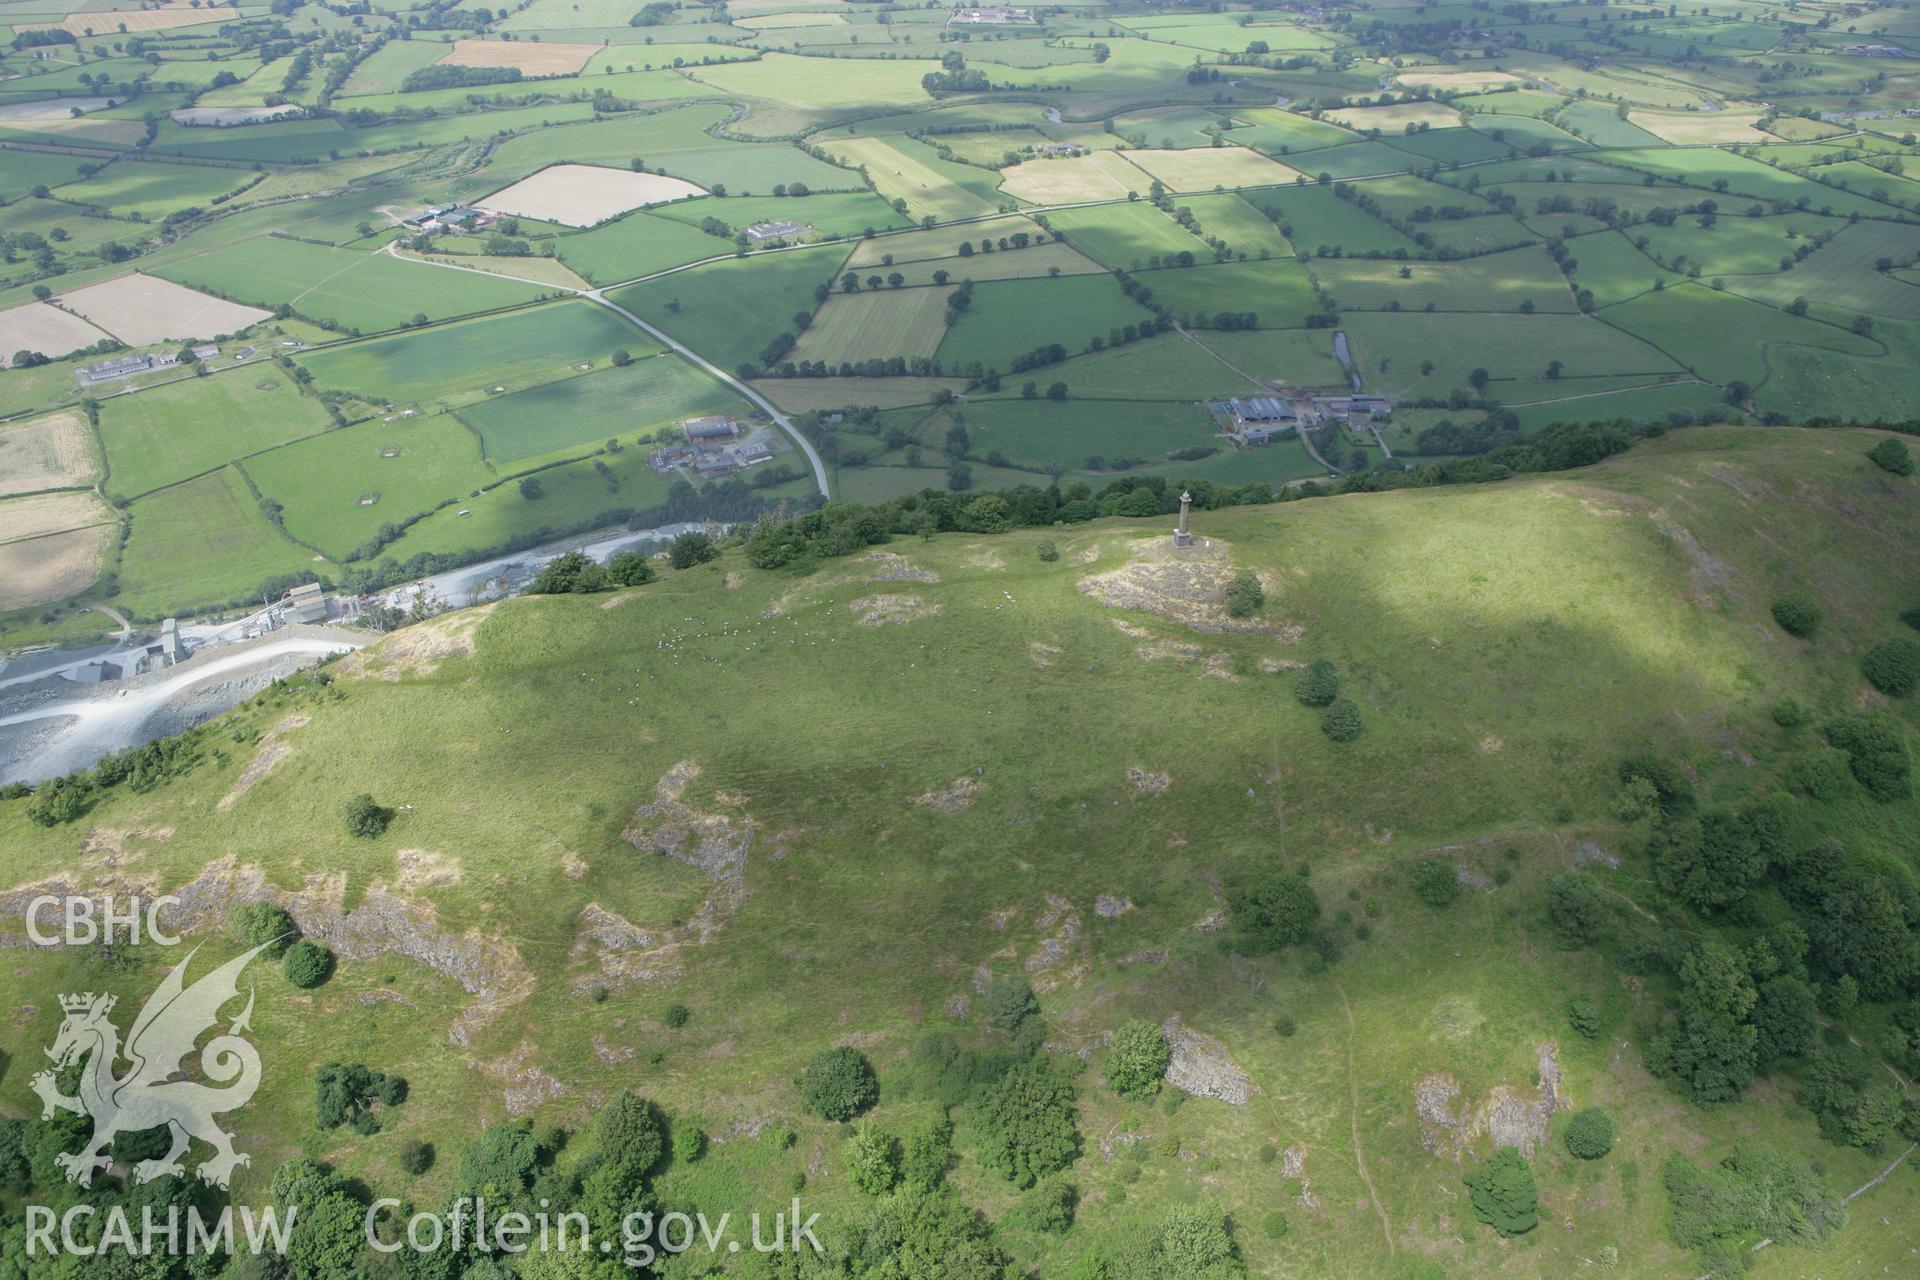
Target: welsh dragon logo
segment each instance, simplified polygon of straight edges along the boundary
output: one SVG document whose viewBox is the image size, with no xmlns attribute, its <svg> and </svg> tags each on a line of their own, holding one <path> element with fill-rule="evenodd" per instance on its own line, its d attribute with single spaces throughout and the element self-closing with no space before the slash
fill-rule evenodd
<svg viewBox="0 0 1920 1280">
<path fill-rule="evenodd" d="M 117 998 L 90 992 L 60 996 L 65 1016 L 52 1048 L 45 1050 L 54 1067 L 37 1073 L 29 1083 L 44 1103 L 42 1119 L 51 1119 L 56 1107 L 92 1118 L 92 1138 L 79 1152 L 56 1157 L 70 1182 L 89 1187 L 95 1173 L 112 1165 L 105 1152 L 117 1134 L 167 1126 L 172 1146 L 164 1156 L 135 1163 L 132 1172 L 137 1183 L 186 1172 L 180 1160 L 195 1137 L 212 1146 L 216 1154 L 197 1166 L 197 1175 L 211 1186 L 226 1189 L 234 1169 L 251 1161 L 233 1149 L 231 1136 L 216 1123 L 215 1116 L 245 1106 L 257 1089 L 262 1072 L 258 1052 L 240 1033 L 248 1030 L 255 997 L 250 989 L 245 1007 L 224 1033 L 215 1036 L 199 1051 L 198 1074 L 213 1085 L 183 1077 L 181 1065 L 203 1033 L 217 1024 L 221 1008 L 238 997 L 238 977 L 246 965 L 274 942 L 247 951 L 187 987 L 184 974 L 198 947 L 172 969 L 139 1011 L 124 1047 L 110 1016 Z M 75 1097 L 60 1094 L 55 1074 L 85 1060 Z M 121 1058 L 131 1064 L 123 1075 L 114 1074 Z"/>
</svg>

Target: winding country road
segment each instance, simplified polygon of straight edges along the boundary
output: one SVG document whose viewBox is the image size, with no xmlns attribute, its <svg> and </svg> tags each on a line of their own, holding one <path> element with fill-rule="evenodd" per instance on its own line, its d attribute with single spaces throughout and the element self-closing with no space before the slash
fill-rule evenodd
<svg viewBox="0 0 1920 1280">
<path fill-rule="evenodd" d="M 486 271 L 454 263 L 399 253 L 397 241 L 389 241 L 385 252 L 398 261 L 467 272 L 498 278 L 512 279 L 546 288 L 562 290 L 610 309 L 675 353 L 687 359 L 761 409 L 807 458 L 814 475 L 816 485 L 823 498 L 831 497 L 827 472 L 823 461 L 813 446 L 780 409 L 749 385 L 619 304 L 606 297 L 604 288 L 573 289 L 550 282 Z"/>
</svg>

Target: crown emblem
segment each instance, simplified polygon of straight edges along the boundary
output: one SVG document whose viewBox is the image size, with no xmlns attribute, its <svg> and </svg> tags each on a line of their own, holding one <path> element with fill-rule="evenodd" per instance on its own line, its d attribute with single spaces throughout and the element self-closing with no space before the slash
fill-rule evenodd
<svg viewBox="0 0 1920 1280">
<path fill-rule="evenodd" d="M 64 994 L 58 997 L 64 1011 L 68 1013 L 83 1013 L 93 1008 L 96 1000 L 95 994 L 91 992 L 72 994 Z M 102 1002 L 101 1009 L 103 1013 L 111 1010 L 115 1001 L 113 996 L 101 997 Z"/>
</svg>

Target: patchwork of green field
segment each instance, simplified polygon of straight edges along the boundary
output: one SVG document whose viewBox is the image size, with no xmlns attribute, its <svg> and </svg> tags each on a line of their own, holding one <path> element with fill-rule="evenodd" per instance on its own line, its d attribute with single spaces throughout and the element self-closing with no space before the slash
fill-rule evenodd
<svg viewBox="0 0 1920 1280">
<path fill-rule="evenodd" d="M 1242 125 L 1228 135 L 1236 142 L 1273 155 L 1283 155 L 1295 152 L 1311 152 L 1359 140 L 1354 133 L 1333 123 L 1270 107 L 1258 108 L 1240 108 L 1234 109 L 1233 116 Z"/>
<path fill-rule="evenodd" d="M 1387 138 L 1391 146 L 1412 156 L 1443 165 L 1460 165 L 1506 157 L 1511 154 L 1511 145 L 1462 126 L 1432 129 L 1409 135 Z"/>
<path fill-rule="evenodd" d="M 1566 242 L 1573 264 L 1570 269 L 1575 286 L 1591 293 L 1595 307 L 1605 307 L 1659 287 L 1670 287 L 1684 280 L 1684 276 L 1653 261 L 1633 243 L 1629 233 L 1608 230 L 1572 238 Z M 1633 235 L 1645 229 L 1636 228 Z"/>
<path fill-rule="evenodd" d="M 1352 190 L 1379 208 L 1385 217 L 1402 221 L 1423 217 L 1422 221 L 1431 220 L 1438 210 L 1448 210 L 1465 217 L 1495 214 L 1495 207 L 1476 194 L 1410 175 L 1396 175 L 1354 184 Z"/>
<path fill-rule="evenodd" d="M 1865 217 L 1887 217 L 1891 207 L 1857 194 L 1837 190 L 1723 149 L 1672 148 L 1663 150 L 1638 149 L 1608 152 L 1607 162 L 1702 188 L 1720 189 L 1716 184 L 1727 183 L 1719 202 L 1732 208 L 1735 197 L 1746 197 L 1778 206 L 1844 216 L 1856 212 Z"/>
<path fill-rule="evenodd" d="M 1167 148 L 1212 146 L 1214 135 L 1232 126 L 1233 116 L 1225 111 L 1215 111 L 1193 106 L 1175 106 L 1118 114 L 1112 119 L 1111 131 L 1136 142 L 1134 146 Z"/>
<path fill-rule="evenodd" d="M 1254 206 L 1238 194 L 1218 194 L 1186 198 L 1178 203 L 1193 212 L 1205 237 L 1222 241 L 1238 256 L 1257 257 L 1267 255 L 1292 255 L 1293 247 L 1263 210 Z"/>
<path fill-rule="evenodd" d="M 1767 375 L 1769 348 L 1779 343 L 1823 348 L 1844 354 L 1875 355 L 1885 349 L 1876 341 L 1854 334 L 1842 326 L 1794 316 L 1728 292 L 1715 291 L 1695 281 L 1684 285 L 1648 294 L 1606 309 L 1598 318 L 1656 347 L 1702 378 L 1724 385 L 1736 381 L 1757 387 Z"/>
<path fill-rule="evenodd" d="M 1462 261 L 1402 262 L 1346 258 L 1314 261 L 1311 271 L 1344 309 L 1375 310 L 1425 310 L 1488 312 L 1508 311 L 1569 312 L 1577 309 L 1564 277 L 1544 248 L 1531 246 Z"/>
<path fill-rule="evenodd" d="M 1746 296 L 1783 307 L 1801 296 L 1830 307 L 1879 316 L 1920 320 L 1920 288 L 1894 274 L 1890 267 L 1907 265 L 1920 258 L 1920 228 L 1901 224 L 1864 221 L 1843 229 L 1792 270 L 1769 276 L 1731 278 L 1726 287 Z"/>
<path fill-rule="evenodd" d="M 211 470 L 231 460 L 326 429 L 330 419 L 318 401 L 302 395 L 284 371 L 265 363 L 204 377 L 189 378 L 101 401 L 98 423 L 108 462 L 107 491 L 121 497 L 134 497 Z"/>
<path fill-rule="evenodd" d="M 818 305 L 817 290 L 833 283 L 848 250 L 843 246 L 827 246 L 717 262 L 614 290 L 608 297 L 725 368 L 757 361 L 769 341 L 790 330 L 795 313 L 810 312 Z"/>
<path fill-rule="evenodd" d="M 1279 215 L 1277 228 L 1296 250 L 1314 255 L 1323 250 L 1345 254 L 1394 253 L 1418 254 L 1420 248 L 1399 230 L 1356 208 L 1350 200 L 1341 199 L 1332 188 L 1315 184 L 1244 192 L 1241 197 L 1260 209 Z"/>
<path fill-rule="evenodd" d="M 1477 368 L 1488 372 L 1485 394 L 1502 401 L 1520 403 L 1627 385 L 1639 385 L 1686 377 L 1674 358 L 1635 338 L 1589 317 L 1570 315 L 1489 315 L 1469 327 L 1452 315 L 1376 314 L 1343 316 L 1351 355 L 1367 389 L 1397 398 L 1445 398 L 1457 388 L 1470 389 L 1470 374 Z M 1558 377 L 1546 376 L 1550 364 L 1562 366 Z"/>
<path fill-rule="evenodd" d="M 1006 398 L 969 402 L 961 413 L 971 440 L 971 451 L 983 457 L 997 453 L 1017 463 L 1040 469 L 1055 466 L 1084 471 L 1102 471 L 1115 461 L 1161 462 L 1168 451 L 1221 444 L 1217 428 L 1202 404 L 1191 402 L 1141 402 L 1103 399 L 1095 412 L 1071 400 L 1055 401 L 1042 397 L 1034 399 Z M 1057 374 L 1041 370 L 1037 375 L 1042 387 Z"/>
<path fill-rule="evenodd" d="M 930 287 L 865 289 L 855 293 L 838 291 L 814 312 L 811 324 L 802 334 L 790 358 L 796 361 L 825 361 L 830 365 L 879 358 L 933 356 L 947 330 L 944 319 L 950 288 Z"/>
<path fill-rule="evenodd" d="M 1082 252 L 1112 269 L 1143 269 L 1151 262 L 1172 257 L 1183 252 L 1199 257 L 1209 252 L 1205 243 L 1182 227 L 1169 216 L 1144 200 L 1088 208 L 1055 210 L 1047 214 L 1048 226 Z"/>
<path fill-rule="evenodd" d="M 1152 313 L 1128 297 L 1112 277 L 1088 275 L 1050 279 L 986 281 L 975 287 L 971 304 L 958 318 L 939 345 L 937 354 L 949 372 L 974 364 L 1007 372 L 1011 361 L 1035 349 L 1058 343 L 1071 355 L 1079 352 L 1096 336 L 1106 341 L 1112 330 L 1152 320 Z"/>
<path fill-rule="evenodd" d="M 894 62 L 869 59 L 812 58 L 770 52 L 755 63 L 702 68 L 690 73 L 699 81 L 731 94 L 771 99 L 807 110 L 858 108 L 876 103 L 902 103 L 924 101 L 928 98 L 920 82 L 931 64 L 920 60 Z"/>
<path fill-rule="evenodd" d="M 1402 173 L 1423 164 L 1419 159 L 1382 141 L 1355 141 L 1304 154 L 1286 156 L 1287 163 L 1316 178 L 1337 179 L 1371 178 Z"/>
<path fill-rule="evenodd" d="M 1713 219 L 1711 226 L 1701 227 L 1697 218 L 1683 217 L 1670 226 L 1649 225 L 1633 227 L 1632 236 L 1647 240 L 1646 253 L 1676 271 L 1714 276 L 1774 273 L 1788 269 L 1796 251 L 1811 238 L 1845 228 L 1845 220 L 1802 213 L 1760 217 L 1730 217 Z"/>
<path fill-rule="evenodd" d="M 234 467 L 224 468 L 139 498 L 126 510 L 131 526 L 118 564 L 119 593 L 113 603 L 127 613 L 150 616 L 196 605 L 248 599 L 263 581 L 279 575 L 324 572 L 328 566 L 314 563 L 314 553 L 291 542 L 270 524 L 244 479 Z"/>
<path fill-rule="evenodd" d="M 911 139 L 895 136 L 831 136 L 820 143 L 841 164 L 863 168 L 875 189 L 889 201 L 906 200 L 908 214 L 915 220 L 930 215 L 942 221 L 971 218 L 994 213 L 1003 201 L 996 191 L 998 179 L 994 173 L 943 160 L 930 148 Z"/>
<path fill-rule="evenodd" d="M 537 299 L 545 292 L 541 287 L 485 275 L 402 261 L 383 252 L 323 246 L 279 237 L 261 236 L 155 269 L 154 274 L 265 308 L 287 305 L 300 314 L 369 333 L 409 325 L 418 315 L 434 320 L 514 306 Z"/>
<path fill-rule="evenodd" d="M 657 216 L 696 226 L 709 217 L 716 217 L 737 232 L 763 222 L 788 221 L 811 227 L 822 236 L 860 237 L 870 230 L 885 230 L 910 226 L 913 221 L 871 192 L 809 194 L 804 197 L 776 197 L 771 195 L 712 197 L 675 202 L 656 209 Z"/>
<path fill-rule="evenodd" d="M 731 253 L 735 247 L 731 239 L 712 235 L 677 219 L 663 217 L 654 211 L 640 211 L 581 233 L 556 237 L 550 241 L 559 259 L 594 285 L 609 285 Z"/>
<path fill-rule="evenodd" d="M 366 422 L 322 433 L 249 458 L 241 466 L 263 496 L 281 505 L 283 526 L 291 536 L 319 548 L 332 558 L 343 559 L 388 523 L 399 524 L 466 495 L 498 478 L 482 460 L 480 440 L 450 413 Z"/>
<path fill-rule="evenodd" d="M 1199 402 L 1208 398 L 1247 394 L 1251 388 L 1248 378 L 1194 339 L 1212 336 L 1204 331 L 1187 335 L 1168 333 L 1073 357 L 1064 362 L 1015 379 L 992 399 L 1019 398 L 1022 383 L 1030 378 L 1043 388 L 1055 381 L 1067 382 L 1075 399 Z M 982 398 L 976 393 L 968 399 L 974 402 Z"/>
<path fill-rule="evenodd" d="M 397 40 L 387 42 L 384 46 L 359 62 L 339 91 L 342 98 L 365 94 L 397 93 L 407 76 L 440 60 L 447 53 L 443 46 L 426 41 Z"/>
<path fill-rule="evenodd" d="M 1346 370 L 1334 354 L 1332 331 L 1324 329 L 1193 331 L 1189 337 L 1246 377 L 1270 386 L 1281 384 L 1298 387 L 1344 389 L 1350 387 Z M 1245 390 L 1235 389 L 1233 395 L 1245 394 Z"/>
<path fill-rule="evenodd" d="M 942 389 L 956 395 L 966 390 L 966 381 L 949 378 L 886 377 L 861 377 L 857 379 L 814 378 L 770 379 L 761 381 L 755 388 L 790 414 L 814 410 L 836 411 L 868 405 L 884 410 L 915 406 L 928 406 Z"/>
<path fill-rule="evenodd" d="M 1581 101 L 1568 104 L 1555 114 L 1562 126 L 1577 136 L 1585 138 L 1600 147 L 1642 147 L 1660 144 L 1660 139 L 1625 118 L 1617 108 L 1603 103 Z"/>
<path fill-rule="evenodd" d="M 1289 257 L 1280 259 L 1146 271 L 1135 278 L 1153 293 L 1153 302 L 1167 306 L 1184 322 L 1206 328 L 1206 318 L 1223 313 L 1243 314 L 1250 310 L 1257 316 L 1260 328 L 1295 328 L 1306 324 L 1306 318 L 1319 310 L 1306 267 Z"/>
<path fill-rule="evenodd" d="M 515 392 L 542 382 L 578 375 L 583 364 L 599 368 L 618 350 L 640 357 L 659 350 L 654 341 L 609 309 L 586 301 L 568 301 L 498 315 L 321 348 L 298 357 L 320 387 L 353 393 L 363 399 L 425 409 L 462 405 L 491 398 L 496 387 Z"/>
<path fill-rule="evenodd" d="M 1000 218 L 988 219 L 963 226 L 904 231 L 891 235 L 864 240 L 855 246 L 846 264 L 851 268 L 940 260 L 957 256 L 963 244 L 977 246 L 983 241 L 993 246 L 1013 235 L 1025 234 L 1032 240 L 1046 239 L 1049 234 L 1039 224 L 1024 216 L 1010 215 Z"/>
<path fill-rule="evenodd" d="M 460 409 L 460 417 L 479 432 L 488 459 L 512 463 L 593 446 L 631 432 L 648 430 L 684 417 L 718 413 L 745 414 L 746 406 L 734 393 L 676 354 L 661 354 L 504 395 Z"/>
<path fill-rule="evenodd" d="M 1101 273 L 1105 268 L 1067 244 L 1049 239 L 1046 243 L 1032 244 L 1023 249 L 976 250 L 972 255 L 864 266 L 858 269 L 862 280 L 875 273 L 887 277 L 898 272 L 907 284 L 953 284 L 969 279 L 977 281 Z M 890 238 L 882 237 L 868 243 L 884 247 Z M 937 273 L 944 273 L 944 280 L 936 280 Z"/>
<path fill-rule="evenodd" d="M 5 152 L 4 175 L 0 179 L 0 199 L 11 201 L 25 197 L 40 185 L 52 188 L 80 177 L 80 170 L 90 163 L 89 159 L 75 155 L 30 151 L 19 148 L 8 148 Z"/>
</svg>

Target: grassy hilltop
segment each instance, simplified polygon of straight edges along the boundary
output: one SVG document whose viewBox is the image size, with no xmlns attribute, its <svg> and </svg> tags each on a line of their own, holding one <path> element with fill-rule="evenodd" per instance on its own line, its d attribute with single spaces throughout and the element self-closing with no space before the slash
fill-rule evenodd
<svg viewBox="0 0 1920 1280">
<path fill-rule="evenodd" d="M 1170 566 L 1159 521 L 901 540 L 799 576 L 751 569 L 737 554 L 615 595 L 512 600 L 406 629 L 317 682 L 277 688 L 215 723 L 186 774 L 146 792 L 116 787 L 75 823 L 32 827 L 23 800 L 0 804 L 10 882 L 247 883 L 255 867 L 344 958 L 331 983 L 304 994 L 263 970 L 256 1024 L 267 1075 L 238 1132 L 255 1161 L 236 1188 L 260 1195 L 277 1164 L 304 1153 L 424 1205 L 452 1193 L 462 1143 L 514 1113 L 581 1128 L 618 1089 L 636 1089 L 713 1136 L 708 1153 L 660 1175 L 663 1199 L 717 1207 L 785 1204 L 795 1171 L 843 1239 L 874 1203 L 847 1183 L 839 1127 L 805 1115 L 793 1082 L 813 1054 L 836 1043 L 862 1047 L 882 1078 L 876 1123 L 899 1134 L 935 1110 L 913 1047 L 935 1033 L 978 1048 L 1007 1044 L 984 1020 L 979 975 L 1027 975 L 1053 1051 L 1092 1054 L 1079 1082 L 1078 1224 L 1062 1237 L 1024 1227 L 1020 1192 L 977 1160 L 974 1108 L 956 1109 L 959 1198 L 985 1213 L 1016 1274 L 1053 1275 L 1125 1224 L 1187 1201 L 1224 1206 L 1252 1274 L 1270 1276 L 1570 1276 L 1612 1246 L 1622 1275 L 1694 1276 L 1702 1266 L 1668 1242 L 1661 1165 L 1673 1153 L 1706 1164 L 1743 1139 L 1810 1156 L 1840 1192 L 1868 1182 L 1906 1143 L 1868 1152 L 1824 1142 L 1785 1073 L 1762 1079 L 1741 1102 L 1705 1110 L 1644 1070 L 1640 1053 L 1676 988 L 1669 973 L 1614 962 L 1634 938 L 1709 928 L 1654 885 L 1643 832 L 1612 817 L 1622 758 L 1643 751 L 1678 762 L 1706 805 L 1741 803 L 1773 789 L 1834 715 L 1889 702 L 1861 680 L 1859 658 L 1920 601 L 1920 496 L 1864 458 L 1875 432 L 1697 428 L 1583 470 L 1505 482 L 1196 513 L 1197 556 Z M 1572 1107 L 1604 1106 L 1620 1133 L 1606 1160 L 1570 1158 L 1559 1114 L 1533 1161 L 1543 1222 L 1514 1241 L 1472 1221 L 1461 1177 L 1493 1145 L 1422 1131 L 1415 1086 L 1451 1076 L 1467 1114 L 1500 1086 L 1529 1101 L 1550 1042 Z M 1124 1102 L 1102 1083 L 1103 1035 L 1126 1019 L 1175 1017 L 1228 1054 L 1255 1089 L 1248 1101 Z M 1749 1259 L 1759 1276 L 1902 1269 L 1920 1178 L 1903 1168 L 1859 1199 L 1827 1258 L 1777 1246 Z M 38 993 L 105 985 L 137 998 L 163 966 L 103 975 L 92 960 L 15 953 L 10 988 L 32 1000 L 0 1029 L 0 1089 L 13 1109 L 59 1015 Z M 1274 867 L 1305 867 L 1341 954 L 1250 949 L 1228 907 L 1235 887 Z M 312 1069 L 332 1058 L 405 1074 L 413 1094 L 375 1137 L 312 1128 Z M 1915 802 L 1875 803 L 1858 789 L 1792 808 L 1795 839 L 1837 832 L 1912 869 Z M 1580 951 L 1558 948 L 1543 905 L 1549 881 L 1580 867 L 1609 895 L 1606 936 Z M 1366 729 L 1338 745 L 1293 695 L 1294 663 L 1333 661 Z M 1768 609 L 1790 591 L 1813 592 L 1826 614 L 1812 642 L 1786 636 Z M 1249 624 L 1226 620 L 1216 592 L 1241 567 L 1263 579 L 1266 605 Z M 1438 909 L 1411 890 L 1415 861 L 1437 852 L 1465 889 Z M 364 791 L 399 813 L 377 840 L 347 835 L 341 806 Z M 436 1139 L 441 1159 L 416 1180 L 396 1163 L 406 1138 Z M 1862 1004 L 1846 1024 L 1877 1050 L 1894 1006 Z M 1576 1035 L 1563 1012 L 1573 997 L 1599 1006 L 1599 1037 Z M 1756 927 L 1787 914 L 1770 887 L 1758 895 Z M 1774 722 L 1785 698 L 1809 709 L 1798 728 Z"/>
</svg>

